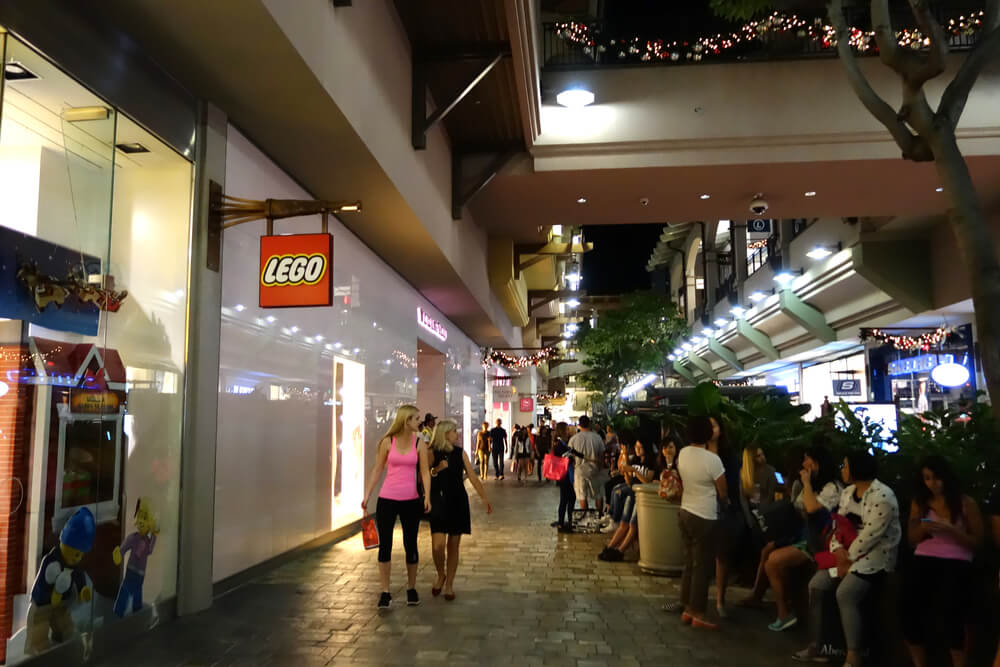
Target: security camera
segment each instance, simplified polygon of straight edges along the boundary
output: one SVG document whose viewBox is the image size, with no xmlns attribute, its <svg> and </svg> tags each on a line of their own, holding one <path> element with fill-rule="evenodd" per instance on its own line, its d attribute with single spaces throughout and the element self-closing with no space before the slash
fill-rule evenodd
<svg viewBox="0 0 1000 667">
<path fill-rule="evenodd" d="M 649 198 L 644 197 L 639 199 L 639 201 L 640 205 L 644 206 L 644 207 L 649 205 Z"/>
<path fill-rule="evenodd" d="M 764 199 L 762 194 L 758 193 L 754 197 L 750 202 L 749 209 L 754 215 L 759 216 L 764 214 L 768 210 L 769 206 L 768 202 Z"/>
</svg>

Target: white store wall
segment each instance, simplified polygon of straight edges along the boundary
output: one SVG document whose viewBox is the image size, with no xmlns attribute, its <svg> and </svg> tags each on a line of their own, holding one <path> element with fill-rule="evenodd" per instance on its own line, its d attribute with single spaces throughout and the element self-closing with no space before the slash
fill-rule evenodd
<svg viewBox="0 0 1000 667">
<path fill-rule="evenodd" d="M 264 233 L 264 222 L 249 223 L 227 230 L 224 237 L 220 391 L 213 579 L 218 581 L 322 535 L 331 529 L 331 497 L 332 409 L 323 400 L 331 390 L 333 356 L 365 364 L 364 474 L 374 462 L 375 447 L 398 405 L 417 400 L 417 343 L 425 334 L 416 321 L 418 306 L 448 329 L 447 341 L 433 344 L 445 354 L 444 413 L 435 413 L 462 423 L 464 396 L 471 397 L 472 425 L 483 418 L 484 375 L 479 362 L 479 348 L 392 269 L 333 218 L 329 228 L 334 237 L 334 307 L 259 310 L 257 292 L 260 236 Z M 226 194 L 251 199 L 280 198 L 312 198 L 234 128 L 230 127 L 227 152 Z M 318 216 L 276 222 L 276 233 L 314 233 L 321 230 Z M 361 517 L 359 506 L 352 514 L 339 517 L 342 524 Z"/>
</svg>

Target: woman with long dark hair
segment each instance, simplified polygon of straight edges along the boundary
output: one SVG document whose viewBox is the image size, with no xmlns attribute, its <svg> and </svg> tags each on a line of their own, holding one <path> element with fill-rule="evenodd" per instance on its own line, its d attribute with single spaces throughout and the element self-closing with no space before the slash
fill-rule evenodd
<svg viewBox="0 0 1000 667">
<path fill-rule="evenodd" d="M 640 439 L 636 439 L 629 454 L 624 450 L 619 462 L 619 467 L 623 481 L 613 489 L 610 510 L 611 520 L 617 523 L 617 527 L 610 541 L 598 556 L 600 560 L 615 562 L 623 561 L 624 553 L 637 539 L 637 513 L 635 505 L 635 494 L 631 487 L 636 484 L 649 483 L 658 479 L 657 461 L 656 456 L 651 449 L 647 449 Z"/>
<path fill-rule="evenodd" d="M 378 609 L 388 609 L 391 605 L 390 580 L 393 531 L 398 516 L 402 527 L 408 579 L 407 604 L 413 607 L 421 602 L 415 588 L 418 562 L 417 539 L 421 514 L 431 513 L 430 480 L 427 444 L 419 436 L 420 423 L 418 409 L 411 405 L 404 405 L 398 409 L 391 426 L 379 443 L 376 458 L 361 505 L 363 510 L 367 511 L 368 500 L 376 484 L 382 481 L 383 471 L 386 475 L 378 497 L 375 516 L 379 535 L 378 565 L 382 591 L 378 604 Z M 422 500 L 416 484 L 419 473 L 425 492 Z"/>
<path fill-rule="evenodd" d="M 943 633 L 949 643 L 953 666 L 962 667 L 966 664 L 965 643 L 965 630 L 969 615 L 967 600 L 972 584 L 972 561 L 983 540 L 983 523 L 976 501 L 962 493 L 962 488 L 950 465 L 941 456 L 929 456 L 921 462 L 910 512 L 908 536 L 911 545 L 915 546 L 915 556 L 904 582 L 901 599 L 904 636 L 915 667 L 924 667 L 928 664 L 924 645 L 927 640 Z"/>
<path fill-rule="evenodd" d="M 467 476 L 486 508 L 488 514 L 493 512 L 481 480 L 477 475 L 467 454 L 457 445 L 459 438 L 456 421 L 443 420 L 438 422 L 431 436 L 430 448 L 434 463 L 430 470 L 432 507 L 430 522 L 433 555 L 437 577 L 431 593 L 435 597 L 443 591 L 445 600 L 455 600 L 453 586 L 459 560 L 459 551 L 462 534 L 471 534 L 471 521 L 468 495 L 465 489 L 464 480 Z"/>
<path fill-rule="evenodd" d="M 560 492 L 560 497 L 558 509 L 558 520 L 553 523 L 553 527 L 558 527 L 559 532 L 572 532 L 572 509 L 576 501 L 573 476 L 574 472 L 573 458 L 569 457 L 569 465 L 567 473 L 557 482 Z M 552 454 L 558 457 L 565 457 L 569 452 L 568 442 L 569 436 L 567 422 L 559 422 L 556 426 L 553 436 L 554 442 Z"/>
<path fill-rule="evenodd" d="M 780 632 L 797 624 L 797 618 L 791 613 L 786 592 L 786 582 L 789 571 L 811 562 L 813 556 L 809 547 L 807 532 L 804 528 L 802 533 L 785 545 L 765 546 L 761 556 L 761 561 L 756 582 L 751 597 L 742 602 L 743 606 L 760 606 L 768 584 L 773 588 L 777 607 L 777 619 L 767 627 L 773 631 Z M 815 444 L 807 449 L 802 459 L 800 478 L 793 487 L 793 504 L 803 517 L 837 511 L 843 486 L 838 478 L 839 472 L 828 449 L 821 444 Z"/>
</svg>

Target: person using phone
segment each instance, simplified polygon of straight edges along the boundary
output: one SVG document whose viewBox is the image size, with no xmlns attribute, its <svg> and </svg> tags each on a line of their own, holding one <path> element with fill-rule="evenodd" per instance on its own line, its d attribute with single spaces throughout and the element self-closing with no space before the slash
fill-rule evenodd
<svg viewBox="0 0 1000 667">
<path fill-rule="evenodd" d="M 983 540 L 984 528 L 978 506 L 973 499 L 963 493 L 957 478 L 949 464 L 941 456 L 929 456 L 921 462 L 914 499 L 911 503 L 908 537 L 911 545 L 915 547 L 915 556 L 904 585 L 901 603 L 904 637 L 915 667 L 925 667 L 928 663 L 924 644 L 942 633 L 949 643 L 953 665 L 960 666 L 966 664 L 965 639 L 969 610 L 966 600 L 972 585 L 972 561 Z"/>
</svg>

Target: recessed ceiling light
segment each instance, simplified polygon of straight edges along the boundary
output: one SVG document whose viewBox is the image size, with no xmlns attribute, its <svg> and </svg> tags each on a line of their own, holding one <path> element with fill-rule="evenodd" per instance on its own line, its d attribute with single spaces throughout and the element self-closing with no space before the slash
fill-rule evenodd
<svg viewBox="0 0 1000 667">
<path fill-rule="evenodd" d="M 715 320 L 715 324 L 719 327 L 721 327 L 725 326 L 728 322 L 728 320 L 720 317 L 721 318 L 719 318 Z"/>
<path fill-rule="evenodd" d="M 579 204 L 586 204 L 587 202 L 587 198 L 585 197 L 580 197 L 575 201 Z"/>
<path fill-rule="evenodd" d="M 731 308 L 730 312 L 737 317 L 740 317 L 747 312 L 745 308 L 739 305 L 737 305 Z"/>
<path fill-rule="evenodd" d="M 808 197 L 812 197 L 816 196 L 817 193 L 814 191 L 808 191 L 804 193 L 804 196 Z"/>
<path fill-rule="evenodd" d="M 833 253 L 829 248 L 822 246 L 817 246 L 805 254 L 808 258 L 815 260 L 819 260 L 824 259 L 832 255 Z"/>
<path fill-rule="evenodd" d="M 148 148 L 137 142 L 125 143 L 116 144 L 116 148 L 127 154 L 146 153 L 150 152 Z"/>
<path fill-rule="evenodd" d="M 570 108 L 581 108 L 594 103 L 595 99 L 594 93 L 581 87 L 575 87 L 563 91 L 557 94 L 556 100 L 559 105 Z"/>
<path fill-rule="evenodd" d="M 750 300 L 756 303 L 766 298 L 767 294 L 765 292 L 759 291 L 755 291 L 748 296 Z"/>
<path fill-rule="evenodd" d="M 774 280 L 782 285 L 786 285 L 791 283 L 797 277 L 794 273 L 786 271 L 774 275 Z"/>
<path fill-rule="evenodd" d="M 938 187 L 934 190 L 939 193 L 942 192 L 943 192 L 943 187 Z"/>
<path fill-rule="evenodd" d="M 4 78 L 9 81 L 22 81 L 36 79 L 40 78 L 21 63 L 16 61 L 11 60 L 4 64 Z"/>
<path fill-rule="evenodd" d="M 245 310 L 245 306 L 241 304 L 237 304 L 234 308 L 237 312 L 242 312 Z"/>
<path fill-rule="evenodd" d="M 708 194 L 701 194 L 699 199 L 706 200 L 710 199 L 710 195 Z"/>
</svg>

